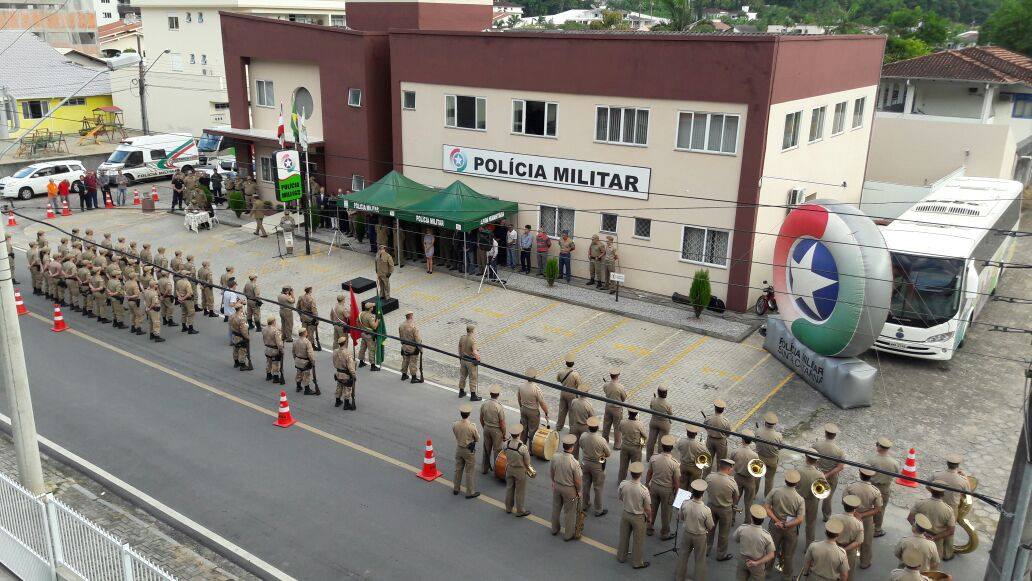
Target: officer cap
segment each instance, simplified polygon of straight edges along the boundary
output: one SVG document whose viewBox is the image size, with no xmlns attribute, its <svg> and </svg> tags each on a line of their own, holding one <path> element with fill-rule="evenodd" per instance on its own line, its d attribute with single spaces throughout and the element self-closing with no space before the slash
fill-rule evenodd
<svg viewBox="0 0 1032 581">
<path fill-rule="evenodd" d="M 882 437 L 877 440 L 877 445 L 885 449 L 889 449 L 892 447 L 893 443 L 889 438 Z"/>
<path fill-rule="evenodd" d="M 234 269 L 234 267 L 232 266 L 228 266 L 225 268 L 226 272 L 232 272 Z"/>
<path fill-rule="evenodd" d="M 941 493 L 944 492 L 944 489 L 938 486 L 934 485 L 930 485 L 926 488 L 931 492 Z M 937 483 L 940 481 L 936 481 Z"/>
<path fill-rule="evenodd" d="M 143 246 L 145 248 L 150 248 L 151 246 L 151 244 L 149 243 L 144 243 Z"/>
<path fill-rule="evenodd" d="M 523 425 L 519 423 L 516 423 L 511 426 L 509 431 L 511 435 L 516 436 L 522 433 L 523 429 Z"/>
<path fill-rule="evenodd" d="M 921 528 L 925 530 L 929 530 L 932 528 L 932 524 L 930 520 L 926 515 L 922 514 L 917 514 L 915 517 L 915 523 Z"/>
<path fill-rule="evenodd" d="M 715 408 L 719 408 L 724 409 L 727 407 L 726 401 L 722 399 L 718 399 L 714 400 L 713 405 Z"/>
<path fill-rule="evenodd" d="M 741 431 L 740 436 L 744 438 L 751 438 L 755 436 L 755 434 L 753 430 L 749 428 L 746 428 Z"/>
<path fill-rule="evenodd" d="M 643 462 L 637 461 L 630 464 L 628 469 L 631 474 L 639 475 L 643 473 L 644 469 Z"/>
<path fill-rule="evenodd" d="M 708 484 L 705 480 L 697 479 L 692 481 L 690 485 L 691 490 L 696 492 L 701 493 L 705 492 L 708 488 Z"/>
<path fill-rule="evenodd" d="M 571 353 L 566 356 L 565 361 L 567 363 L 574 363 L 575 361 L 574 355 Z"/>
<path fill-rule="evenodd" d="M 472 412 L 472 406 L 469 404 L 463 404 L 459 406 L 459 412 L 464 414 L 468 414 Z"/>
<path fill-rule="evenodd" d="M 674 446 L 676 442 L 676 438 L 668 433 L 661 438 L 660 442 L 662 446 L 670 446 L 670 447 Z"/>
<path fill-rule="evenodd" d="M 843 497 L 842 501 L 844 505 L 851 509 L 857 509 L 861 504 L 861 500 L 858 496 L 850 494 Z"/>
<path fill-rule="evenodd" d="M 841 534 L 844 529 L 842 522 L 836 519 L 837 520 L 830 520 L 825 524 L 825 528 L 826 532 L 836 535 Z"/>
<path fill-rule="evenodd" d="M 837 425 L 833 423 L 826 423 L 823 427 L 825 434 L 839 434 L 839 429 Z"/>
<path fill-rule="evenodd" d="M 344 294 L 338 294 L 336 298 L 337 302 L 342 302 L 346 300 L 346 298 Z"/>
<path fill-rule="evenodd" d="M 298 334 L 301 335 L 307 335 L 308 332 L 306 328 L 302 327 L 298 330 Z"/>
<path fill-rule="evenodd" d="M 687 433 L 695 435 L 699 433 L 699 428 L 696 426 L 690 424 L 686 426 L 686 431 Z"/>
<path fill-rule="evenodd" d="M 123 236 L 119 236 L 118 239 L 119 242 L 123 242 L 125 241 L 125 237 Z M 62 238 L 62 240 L 66 240 L 66 238 Z"/>
<path fill-rule="evenodd" d="M 475 330 L 475 325 L 471 324 L 466 325 L 466 329 L 467 333 Z"/>
<path fill-rule="evenodd" d="M 720 460 L 720 462 L 722 466 L 726 466 L 733 467 L 734 465 L 734 461 L 728 458 L 724 458 Z"/>
<path fill-rule="evenodd" d="M 750 513 L 753 518 L 760 519 L 766 518 L 767 514 L 765 509 L 762 505 L 758 504 L 752 504 L 749 509 Z"/>
<path fill-rule="evenodd" d="M 612 367 L 614 368 L 610 368 L 609 373 L 612 376 L 617 376 L 621 375 L 622 370 L 621 369 L 617 367 Z"/>
<path fill-rule="evenodd" d="M 525 375 L 532 378 L 536 378 L 538 374 L 537 370 L 536 369 L 532 367 L 528 367 L 525 372 Z"/>
<path fill-rule="evenodd" d="M 407 310 L 405 313 L 406 316 L 410 316 L 414 315 L 414 311 L 410 310 Z"/>
<path fill-rule="evenodd" d="M 798 470 L 793 469 L 788 471 L 787 471 L 784 478 L 786 483 L 791 484 L 798 484 L 801 478 L 801 476 Z"/>
<path fill-rule="evenodd" d="M 592 240 L 599 240 L 599 236 L 596 234 L 591 237 Z"/>
<path fill-rule="evenodd" d="M 165 252 L 165 248 L 163 247 L 158 247 L 157 251 L 160 253 L 164 253 Z M 227 270 L 231 270 L 233 268 L 231 267 L 227 267 Z"/>
<path fill-rule="evenodd" d="M 668 391 L 668 387 L 664 385 L 660 385 L 657 390 L 659 393 L 666 394 Z"/>
<path fill-rule="evenodd" d="M 913 568 L 920 567 L 924 561 L 923 557 L 918 550 L 908 547 L 902 551 L 902 559 L 905 566 L 909 568 Z"/>
<path fill-rule="evenodd" d="M 769 411 L 764 414 L 763 418 L 765 423 L 772 425 L 776 425 L 779 420 L 777 414 Z"/>
<path fill-rule="evenodd" d="M 274 316 L 271 316 L 267 317 L 267 324 L 270 325 L 274 325 L 276 321 L 276 317 Z"/>
<path fill-rule="evenodd" d="M 873 476 L 877 473 L 875 471 L 865 467 L 863 467 L 859 469 L 859 473 L 864 476 Z"/>
<path fill-rule="evenodd" d="M 210 266 L 210 262 L 206 260 L 201 262 L 203 267 L 208 267 Z"/>
<path fill-rule="evenodd" d="M 955 464 L 959 465 L 962 461 L 962 458 L 960 454 L 953 453 L 946 456 L 946 462 L 951 464 Z"/>
<path fill-rule="evenodd" d="M 257 277 L 257 275 L 253 273 L 248 276 L 249 280 L 255 280 Z"/>
<path fill-rule="evenodd" d="M 345 345 L 347 342 L 347 336 L 343 336 L 338 339 L 338 344 L 341 345 Z M 274 319 L 270 317 L 270 321 L 274 321 Z"/>
<path fill-rule="evenodd" d="M 819 459 L 818 453 L 816 450 L 812 449 L 808 449 L 805 453 L 805 457 L 809 460 L 815 460 Z"/>
<path fill-rule="evenodd" d="M 194 261 L 194 256 L 192 255 L 187 255 L 186 259 L 189 263 L 190 262 Z"/>
<path fill-rule="evenodd" d="M 577 437 L 572 434 L 566 434 L 562 439 L 562 444 L 566 446 L 570 446 L 575 445 L 577 441 Z"/>
<path fill-rule="evenodd" d="M 499 395 L 500 393 L 500 386 L 496 384 L 490 386 L 489 390 L 489 394 L 492 395 Z"/>
<path fill-rule="evenodd" d="M 600 420 L 595 416 L 594 416 L 587 418 L 586 423 L 589 428 L 593 427 L 597 427 L 596 428 L 600 426 Z"/>
</svg>

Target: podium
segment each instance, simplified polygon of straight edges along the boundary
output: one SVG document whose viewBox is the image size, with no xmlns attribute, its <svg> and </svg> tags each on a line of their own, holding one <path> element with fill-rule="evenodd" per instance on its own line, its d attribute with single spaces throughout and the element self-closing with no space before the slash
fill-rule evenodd
<svg viewBox="0 0 1032 581">
<path fill-rule="evenodd" d="M 395 311 L 399 308 L 399 301 L 393 297 L 388 299 L 381 299 L 382 312 L 385 314 Z M 367 309 L 369 304 L 375 305 L 376 301 L 376 297 L 375 297 L 362 301 L 362 307 L 363 311 Z"/>
</svg>

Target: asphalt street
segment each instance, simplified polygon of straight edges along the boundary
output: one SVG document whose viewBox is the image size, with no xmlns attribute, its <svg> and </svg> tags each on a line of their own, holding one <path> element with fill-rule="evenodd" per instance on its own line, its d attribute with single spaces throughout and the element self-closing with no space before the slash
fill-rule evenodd
<svg viewBox="0 0 1032 581">
<path fill-rule="evenodd" d="M 549 518 L 551 496 L 545 463 L 534 461 L 541 475 L 528 486 L 528 507 L 535 516 L 519 520 L 503 512 L 504 487 L 488 476 L 480 477 L 481 497 L 475 501 L 452 495 L 446 483 L 428 484 L 416 478 L 426 438 L 433 439 L 444 480 L 453 477 L 454 442 L 450 430 L 459 402 L 453 390 L 429 384 L 400 383 L 397 373 L 360 371 L 358 412 L 345 412 L 333 407 L 330 353 L 318 354 L 318 373 L 324 393 L 319 398 L 294 394 L 291 370 L 286 385 L 297 425 L 286 430 L 272 426 L 280 388 L 264 381 L 262 356 L 251 373 L 234 370 L 222 319 L 196 319 L 201 335 L 189 336 L 166 327 L 168 342 L 158 345 L 69 311 L 64 314 L 73 331 L 53 334 L 48 328 L 53 306 L 32 294 L 23 260 L 17 262 L 27 308 L 40 317 L 22 316 L 21 323 L 39 432 L 300 579 L 338 579 L 343 577 L 448 579 L 489 575 L 506 580 L 562 574 L 571 578 L 617 579 L 633 573 L 629 566 L 617 564 L 611 552 L 617 541 L 619 516 L 614 467 L 606 484 L 608 516 L 588 519 L 583 542 L 565 543 L 549 535 L 540 517 Z M 886 520 L 888 535 L 876 543 L 875 565 L 856 579 L 884 579 L 895 565 L 891 548 L 907 529 L 903 511 L 894 507 Z M 958 580 L 982 577 L 987 546 L 974 554 L 958 558 L 946 567 Z M 653 567 L 639 575 L 670 577 L 676 558 L 669 554 L 651 559 Z M 734 564 L 711 562 L 711 578 L 730 578 Z M 653 536 L 645 543 L 648 554 L 670 547 Z M 252 334 L 252 352 L 261 354 L 260 339 Z"/>
</svg>

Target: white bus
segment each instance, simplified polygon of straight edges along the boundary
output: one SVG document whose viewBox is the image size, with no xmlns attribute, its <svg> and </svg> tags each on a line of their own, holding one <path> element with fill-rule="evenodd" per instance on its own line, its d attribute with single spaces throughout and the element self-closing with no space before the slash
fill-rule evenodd
<svg viewBox="0 0 1032 581">
<path fill-rule="evenodd" d="M 938 360 L 951 360 L 955 350 L 963 346 L 967 330 L 996 290 L 1002 270 L 999 262 L 1008 262 L 1013 255 L 1016 238 L 1005 233 L 1018 229 L 1023 185 L 1016 181 L 956 176 L 881 229 L 892 259 L 892 297 L 887 321 L 875 343 L 874 349 L 913 357 Z"/>
<path fill-rule="evenodd" d="M 122 141 L 106 161 L 98 166 L 99 178 L 115 175 L 120 169 L 130 183 L 171 176 L 177 169 L 186 170 L 198 164 L 199 158 L 197 143 L 190 134 L 155 134 L 128 138 Z"/>
</svg>

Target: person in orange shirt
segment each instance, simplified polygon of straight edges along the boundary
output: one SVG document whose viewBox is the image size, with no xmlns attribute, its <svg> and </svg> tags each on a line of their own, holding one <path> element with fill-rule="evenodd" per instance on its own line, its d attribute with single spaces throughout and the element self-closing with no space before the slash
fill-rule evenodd
<svg viewBox="0 0 1032 581">
<path fill-rule="evenodd" d="M 48 200 L 52 207 L 56 212 L 58 209 L 57 202 L 56 198 L 58 193 L 58 186 L 53 179 L 48 179 L 47 190 Z"/>
</svg>

